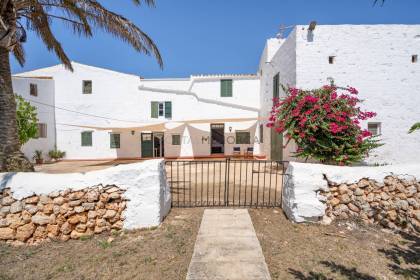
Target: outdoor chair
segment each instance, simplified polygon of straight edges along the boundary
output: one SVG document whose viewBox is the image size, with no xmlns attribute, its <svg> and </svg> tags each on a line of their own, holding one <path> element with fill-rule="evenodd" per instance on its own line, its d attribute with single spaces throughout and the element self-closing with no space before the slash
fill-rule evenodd
<svg viewBox="0 0 420 280">
<path fill-rule="evenodd" d="M 254 151 L 253 147 L 248 147 L 245 153 L 245 157 L 248 158 L 248 157 L 251 158 L 253 157 L 253 151 Z"/>
<path fill-rule="evenodd" d="M 240 147 L 233 147 L 233 156 L 236 157 L 240 157 L 241 155 L 241 151 Z"/>
</svg>

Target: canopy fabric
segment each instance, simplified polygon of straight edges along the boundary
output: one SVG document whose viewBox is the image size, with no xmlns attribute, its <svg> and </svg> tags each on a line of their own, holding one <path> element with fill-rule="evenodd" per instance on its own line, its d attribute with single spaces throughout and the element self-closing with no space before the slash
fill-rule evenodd
<svg viewBox="0 0 420 280">
<path fill-rule="evenodd" d="M 256 117 L 252 118 L 236 118 L 214 119 L 187 120 L 181 121 L 166 121 L 146 124 L 137 126 L 127 127 L 104 127 L 83 125 L 69 124 L 60 124 L 62 125 L 71 126 L 90 129 L 101 130 L 124 131 L 152 131 L 161 132 L 173 129 L 178 127 L 182 125 L 194 124 L 213 123 L 224 123 L 228 122 L 232 123 L 237 122 L 262 121 L 266 120 L 266 118 Z"/>
</svg>

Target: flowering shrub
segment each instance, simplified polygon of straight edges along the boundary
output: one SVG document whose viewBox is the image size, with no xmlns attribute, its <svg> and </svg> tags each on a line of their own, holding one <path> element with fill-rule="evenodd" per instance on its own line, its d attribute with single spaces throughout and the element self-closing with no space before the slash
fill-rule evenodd
<svg viewBox="0 0 420 280">
<path fill-rule="evenodd" d="M 267 127 L 273 127 L 277 133 L 286 133 L 287 143 L 292 139 L 296 142 L 298 149 L 294 156 L 305 158 L 313 158 L 325 163 L 348 164 L 359 161 L 368 155 L 368 151 L 382 145 L 368 130 L 362 130 L 359 124 L 361 120 L 366 120 L 375 116 L 375 112 L 362 111 L 358 105 L 361 101 L 357 96 L 358 92 L 355 88 L 350 87 L 344 88 L 338 88 L 334 86 L 325 86 L 319 89 L 308 91 L 292 88 L 288 89 L 286 98 L 279 100 L 275 100 Z"/>
</svg>

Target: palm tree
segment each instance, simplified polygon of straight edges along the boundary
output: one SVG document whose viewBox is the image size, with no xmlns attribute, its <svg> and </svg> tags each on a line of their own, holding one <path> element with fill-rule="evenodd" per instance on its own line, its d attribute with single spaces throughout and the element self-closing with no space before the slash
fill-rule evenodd
<svg viewBox="0 0 420 280">
<path fill-rule="evenodd" d="M 129 20 L 107 9 L 97 0 L 0 0 L 0 172 L 7 171 L 33 171 L 33 166 L 21 153 L 17 130 L 16 117 L 16 106 L 12 86 L 9 53 L 12 53 L 22 66 L 25 62 L 25 55 L 23 45 L 26 40 L 26 29 L 35 32 L 41 39 L 49 51 L 53 51 L 68 70 L 73 71 L 71 62 L 60 43 L 56 38 L 51 28 L 52 23 L 57 21 L 65 23 L 77 36 L 92 37 L 94 29 L 101 29 L 123 41 L 129 44 L 138 52 L 154 56 L 161 67 L 163 66 L 161 55 L 151 38 Z M 137 6 L 143 4 L 154 7 L 154 0 L 130 0 Z"/>
</svg>

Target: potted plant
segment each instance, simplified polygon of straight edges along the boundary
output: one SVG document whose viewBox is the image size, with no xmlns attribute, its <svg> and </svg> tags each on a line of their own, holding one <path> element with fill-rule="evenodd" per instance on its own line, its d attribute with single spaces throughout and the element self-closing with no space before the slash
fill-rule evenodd
<svg viewBox="0 0 420 280">
<path fill-rule="evenodd" d="M 59 149 L 53 149 L 55 150 L 50 150 L 48 154 L 51 159 L 55 161 L 58 161 L 65 157 L 65 154 L 67 154 L 63 151 L 57 150 Z"/>
<path fill-rule="evenodd" d="M 43 164 L 44 162 L 43 154 L 42 150 L 35 150 L 33 158 L 34 159 L 36 164 Z"/>
</svg>

